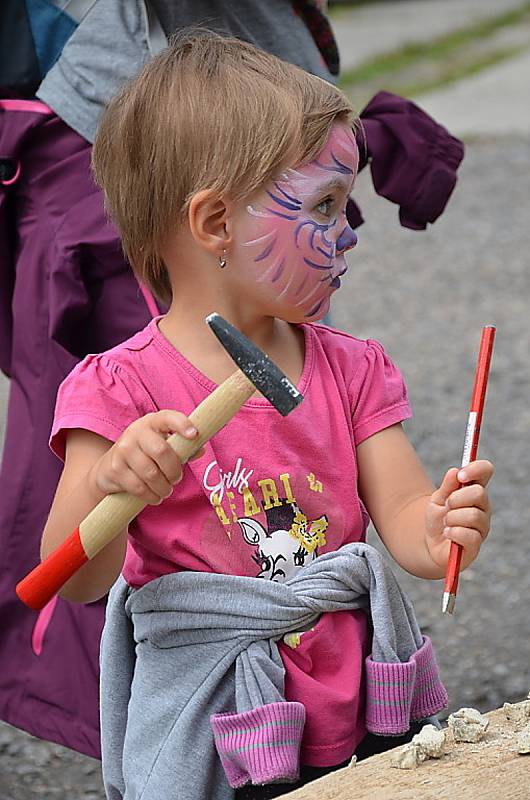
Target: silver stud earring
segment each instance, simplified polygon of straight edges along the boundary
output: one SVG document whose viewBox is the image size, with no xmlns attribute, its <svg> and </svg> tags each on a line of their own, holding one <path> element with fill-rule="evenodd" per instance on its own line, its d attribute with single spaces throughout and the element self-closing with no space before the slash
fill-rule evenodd
<svg viewBox="0 0 530 800">
<path fill-rule="evenodd" d="M 223 252 L 222 256 L 219 256 L 219 264 L 220 268 L 225 268 L 227 263 L 226 252 L 226 250 L 223 250 Z"/>
</svg>

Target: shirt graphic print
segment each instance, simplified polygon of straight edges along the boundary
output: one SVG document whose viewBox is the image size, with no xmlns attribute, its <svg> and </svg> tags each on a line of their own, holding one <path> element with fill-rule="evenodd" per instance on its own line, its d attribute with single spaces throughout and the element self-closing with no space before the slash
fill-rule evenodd
<svg viewBox="0 0 530 800">
<path fill-rule="evenodd" d="M 281 473 L 276 477 L 254 478 L 254 469 L 244 467 L 242 458 L 238 457 L 232 472 L 222 473 L 215 460 L 206 466 L 202 485 L 210 491 L 210 501 L 229 538 L 235 535 L 248 545 L 248 558 L 255 566 L 248 574 L 269 580 L 282 581 L 293 575 L 302 567 L 317 557 L 321 548 L 326 545 L 326 534 L 329 524 L 328 514 L 322 513 L 311 519 L 298 504 L 288 471 Z M 310 490 L 323 496 L 324 487 L 312 471 L 305 476 Z M 210 483 L 212 473 L 220 476 L 219 481 Z M 322 496 L 322 508 L 326 499 Z"/>
</svg>

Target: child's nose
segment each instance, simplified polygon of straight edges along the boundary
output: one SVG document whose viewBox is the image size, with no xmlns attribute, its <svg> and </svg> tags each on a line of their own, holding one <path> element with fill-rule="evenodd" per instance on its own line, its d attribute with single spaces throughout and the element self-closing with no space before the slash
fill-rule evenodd
<svg viewBox="0 0 530 800">
<path fill-rule="evenodd" d="M 357 235 L 354 230 L 347 225 L 340 234 L 336 242 L 337 252 L 343 253 L 353 248 L 357 243 L 358 239 Z"/>
</svg>

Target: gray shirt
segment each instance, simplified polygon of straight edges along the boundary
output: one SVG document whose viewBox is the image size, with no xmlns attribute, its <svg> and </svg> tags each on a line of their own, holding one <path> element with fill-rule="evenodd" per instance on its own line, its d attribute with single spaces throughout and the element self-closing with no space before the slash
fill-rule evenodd
<svg viewBox="0 0 530 800">
<path fill-rule="evenodd" d="M 164 47 L 170 34 L 185 27 L 203 25 L 218 32 L 234 35 L 327 80 L 332 78 L 309 31 L 300 17 L 294 13 L 291 0 L 233 0 L 228 3 L 221 0 L 153 0 L 149 3 L 139 0 L 97 0 L 66 44 L 58 61 L 46 76 L 37 93 L 38 98 L 48 104 L 67 124 L 88 141 L 93 142 L 98 122 L 103 109 L 124 81 L 134 76 L 148 59 Z"/>
</svg>

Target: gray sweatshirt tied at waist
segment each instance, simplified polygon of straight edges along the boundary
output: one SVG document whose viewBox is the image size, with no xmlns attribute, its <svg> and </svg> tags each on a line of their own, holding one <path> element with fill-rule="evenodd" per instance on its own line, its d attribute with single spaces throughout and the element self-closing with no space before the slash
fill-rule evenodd
<svg viewBox="0 0 530 800">
<path fill-rule="evenodd" d="M 447 696 L 439 680 L 430 642 L 421 635 L 412 606 L 379 553 L 366 543 L 354 543 L 319 557 L 283 584 L 256 578 L 193 572 L 171 573 L 132 591 L 121 577 L 110 592 L 101 650 L 101 718 L 103 777 L 108 800 L 231 800 L 234 795 L 221 761 L 210 723 L 212 715 L 234 712 L 237 718 L 253 709 L 284 702 L 284 669 L 276 642 L 287 633 L 309 628 L 322 613 L 363 608 L 371 615 L 373 630 L 372 655 L 367 661 L 368 678 L 367 727 L 379 733 L 400 732 L 387 727 L 400 707 L 402 730 L 409 728 L 410 719 L 435 713 L 446 705 Z M 251 774 L 234 785 L 258 780 Z M 389 696 L 401 682 L 400 697 Z"/>
</svg>

